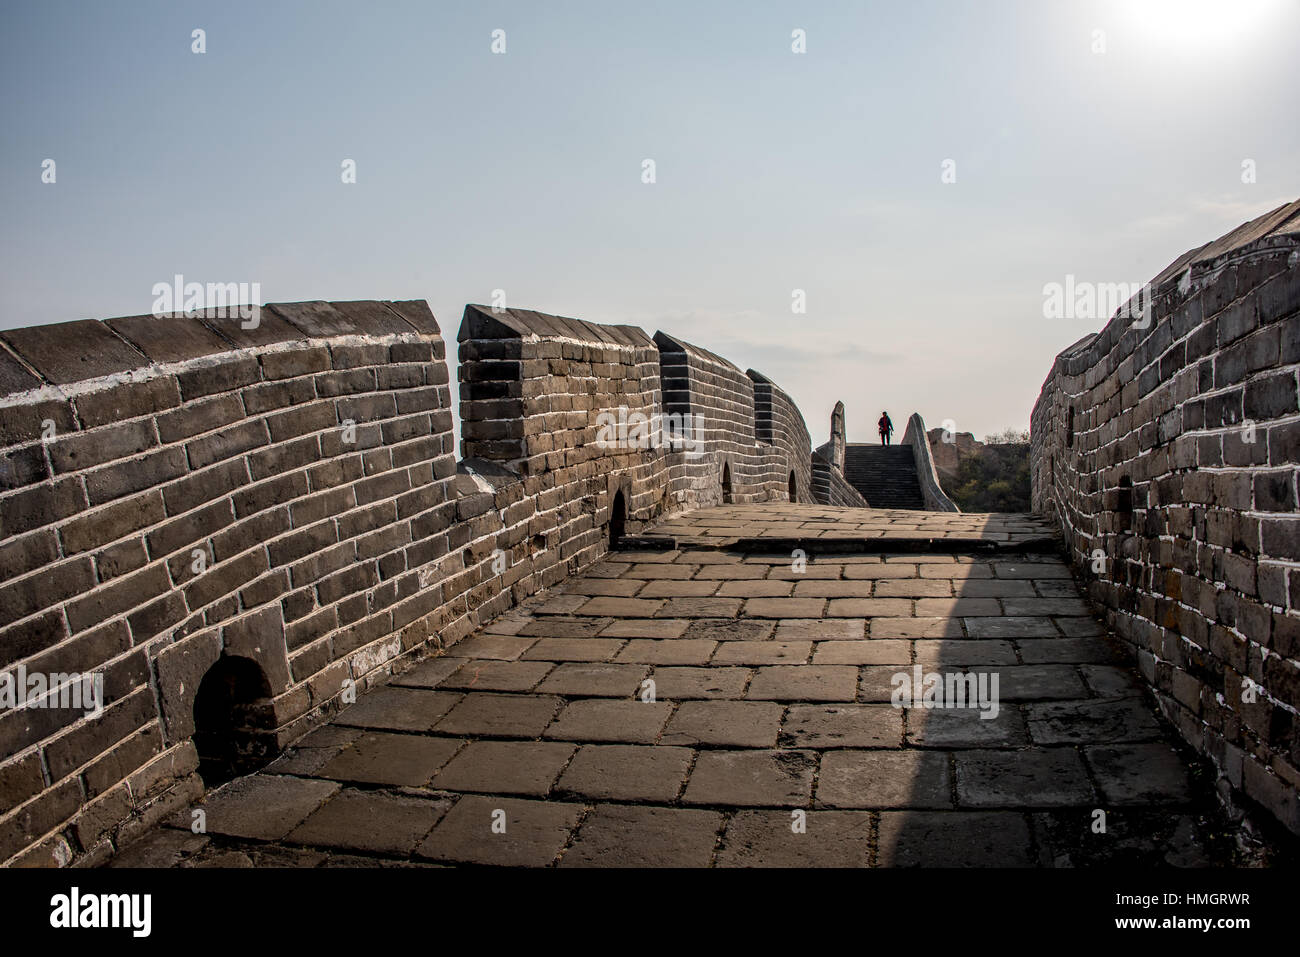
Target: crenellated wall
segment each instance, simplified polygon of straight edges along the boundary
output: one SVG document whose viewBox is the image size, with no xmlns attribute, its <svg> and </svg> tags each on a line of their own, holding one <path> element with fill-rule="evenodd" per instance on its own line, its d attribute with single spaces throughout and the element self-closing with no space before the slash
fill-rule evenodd
<svg viewBox="0 0 1300 957">
<path fill-rule="evenodd" d="M 765 376 L 751 369 L 746 373 L 753 383 L 755 410 L 756 438 L 768 471 L 764 479 L 769 497 L 780 500 L 787 497 L 782 495 L 779 486 L 783 479 L 788 491 L 792 475 L 794 480 L 793 492 L 788 493 L 788 500 L 805 503 L 812 503 L 810 437 L 804 420 L 793 400 L 778 386 Z M 770 454 L 774 449 L 776 456 Z"/>
<path fill-rule="evenodd" d="M 810 444 L 802 416 L 787 414 L 794 406 L 779 390 L 771 390 L 769 381 L 755 373 L 772 409 L 760 426 L 756 414 L 756 380 L 719 356 L 658 331 L 654 339 L 659 351 L 664 414 L 691 417 L 703 452 L 675 452 L 670 455 L 670 484 L 674 503 L 698 506 L 730 502 L 741 503 L 787 499 L 791 472 L 800 495 L 810 496 Z M 785 422 L 788 429 L 797 419 L 797 433 L 770 441 L 759 441 L 759 428 L 773 435 L 773 426 Z M 724 478 L 730 478 L 730 491 L 724 488 Z"/>
<path fill-rule="evenodd" d="M 730 465 L 734 501 L 785 500 L 792 472 L 798 498 L 810 496 L 810 448 L 802 416 L 779 387 L 692 346 L 625 326 L 605 326 L 525 311 L 467 307 L 459 338 L 463 462 L 455 461 L 445 348 L 436 323 L 424 302 L 316 302 L 264 306 L 255 329 L 235 318 L 141 317 L 0 332 L 0 674 L 102 674 L 105 708 L 97 715 L 44 699 L 0 710 L 0 864 L 41 866 L 96 861 L 202 793 L 205 777 L 263 759 L 414 659 L 443 649 L 532 593 L 556 583 L 605 554 L 612 535 L 676 509 L 722 499 L 722 463 Z M 653 417 L 679 407 L 704 416 L 699 447 L 676 451 L 601 432 L 602 412 Z M 213 700 L 226 724 L 210 728 Z"/>
<path fill-rule="evenodd" d="M 49 697 L 0 713 L 0 861 L 36 844 L 22 862 L 59 863 L 97 850 L 197 793 L 194 700 L 205 672 L 223 656 L 254 661 L 262 678 L 262 727 L 270 749 L 299 735 L 340 694 L 346 679 L 363 684 L 395 656 L 425 642 L 440 623 L 441 585 L 421 586 L 453 546 L 446 532 L 457 508 L 449 388 L 443 341 L 425 303 L 321 302 L 265 306 L 254 330 L 235 319 L 137 318 L 56 325 L 3 332 L 6 395 L 0 402 L 4 471 L 0 508 L 0 669 L 11 674 L 102 673 L 104 712 L 92 718 Z"/>
<path fill-rule="evenodd" d="M 1225 797 L 1245 795 L 1300 834 L 1300 511 L 1297 506 L 1300 424 L 1297 373 L 1300 363 L 1300 206 L 1296 201 L 1177 259 L 1151 283 L 1155 303 L 1149 318 L 1115 316 L 1099 334 L 1084 338 L 1057 357 L 1032 414 L 1033 507 L 1059 524 L 1074 562 L 1114 630 L 1129 642 L 1166 715 L 1218 768 Z"/>
</svg>

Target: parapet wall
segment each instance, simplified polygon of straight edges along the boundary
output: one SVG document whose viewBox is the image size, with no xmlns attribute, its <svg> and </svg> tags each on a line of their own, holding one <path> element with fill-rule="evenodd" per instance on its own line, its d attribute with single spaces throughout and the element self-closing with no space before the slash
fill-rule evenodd
<svg viewBox="0 0 1300 957">
<path fill-rule="evenodd" d="M 4 332 L 6 384 L 24 389 L 2 399 L 4 461 L 0 604 L 0 670 L 37 674 L 102 673 L 104 713 L 93 717 L 48 698 L 0 713 L 0 861 L 29 848 L 24 863 L 58 863 L 100 851 L 120 827 L 140 826 L 197 793 L 194 705 L 202 676 L 223 656 L 253 661 L 264 680 L 264 730 L 283 744 L 304 731 L 350 680 L 362 684 L 392 658 L 428 640 L 442 622 L 433 612 L 444 602 L 439 563 L 453 546 L 446 531 L 456 518 L 450 400 L 444 346 L 425 303 L 295 303 L 264 307 L 256 329 L 244 330 L 238 320 L 138 317 L 101 323 L 83 322 Z"/>
<path fill-rule="evenodd" d="M 444 342 L 424 302 L 313 303 L 264 306 L 254 330 L 238 320 L 142 317 L 0 332 L 0 674 L 102 674 L 104 710 L 97 715 L 44 699 L 0 710 L 0 865 L 54 865 L 99 861 L 144 828 L 196 799 L 215 760 L 251 760 L 271 754 L 416 658 L 440 651 L 529 595 L 564 579 L 606 553 L 612 537 L 673 509 L 719 501 L 777 500 L 810 494 L 810 447 L 804 420 L 784 393 L 764 378 L 674 339 L 664 351 L 639 328 L 600 325 L 524 311 L 467 307 L 459 338 L 463 462 L 455 462 Z M 705 428 L 688 451 L 637 442 L 626 430 L 601 433 L 601 413 L 660 415 L 668 405 L 702 414 Z M 214 751 L 195 698 L 237 694 L 247 694 L 223 713 L 238 749 Z M 669 404 L 660 383 L 675 375 Z"/>
<path fill-rule="evenodd" d="M 901 444 L 911 446 L 913 451 L 918 482 L 927 511 L 937 511 L 960 512 L 959 508 L 943 490 L 933 457 L 925 424 L 919 413 L 914 413 L 910 416 Z"/>
<path fill-rule="evenodd" d="M 859 491 L 845 479 L 842 469 L 835 466 L 828 458 L 835 453 L 833 443 L 827 443 L 815 450 L 812 456 L 812 482 L 813 498 L 817 503 L 839 507 L 851 507 L 868 508 L 869 504 Z"/>
<path fill-rule="evenodd" d="M 1297 466 L 1300 462 L 1300 408 L 1296 401 L 1300 356 L 1300 208 L 1297 201 L 1181 257 L 1153 280 L 1154 306 L 1148 320 L 1116 317 L 1098 335 L 1085 338 L 1058 356 L 1032 414 L 1033 507 L 1061 526 L 1072 558 L 1113 629 L 1130 643 L 1163 709 L 1187 740 L 1216 764 L 1225 796 L 1247 796 L 1300 834 L 1300 513 L 1297 509 Z"/>
<path fill-rule="evenodd" d="M 756 437 L 765 467 L 763 482 L 769 499 L 784 499 L 804 503 L 812 503 L 810 438 L 805 422 L 793 400 L 778 386 L 765 376 L 751 369 L 746 374 L 753 383 L 755 408 Z M 787 495 L 782 495 L 781 484 L 784 480 Z"/>
<path fill-rule="evenodd" d="M 674 504 L 696 507 L 726 502 L 743 503 L 787 499 L 792 474 L 798 498 L 807 502 L 811 497 L 810 442 L 804 421 L 786 395 L 757 373 L 746 374 L 724 358 L 658 331 L 653 339 L 659 351 L 664 413 L 690 422 L 702 446 L 698 451 L 674 452 L 670 457 L 670 486 Z M 756 400 L 756 387 L 761 390 L 762 402 Z"/>
</svg>

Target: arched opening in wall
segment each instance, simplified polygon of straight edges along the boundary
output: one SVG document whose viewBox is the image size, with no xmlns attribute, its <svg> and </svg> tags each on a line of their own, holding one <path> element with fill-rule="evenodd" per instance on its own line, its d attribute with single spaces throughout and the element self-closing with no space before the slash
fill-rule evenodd
<svg viewBox="0 0 1300 957">
<path fill-rule="evenodd" d="M 1066 447 L 1073 447 L 1074 442 L 1075 420 L 1075 409 L 1072 404 L 1068 409 L 1066 428 Z"/>
<path fill-rule="evenodd" d="M 732 480 L 729 463 L 724 463 L 721 480 L 722 496 L 722 500 L 723 504 L 731 504 L 733 500 Z"/>
<path fill-rule="evenodd" d="M 1133 510 L 1133 482 L 1129 476 L 1122 476 L 1119 482 L 1116 502 L 1117 524 L 1120 531 L 1126 532 L 1131 530 Z"/>
<path fill-rule="evenodd" d="M 611 551 L 617 547 L 625 532 L 626 514 L 626 505 L 623 491 L 619 490 L 615 495 L 611 505 L 609 524 L 609 537 L 608 546 Z"/>
<path fill-rule="evenodd" d="M 222 655 L 206 673 L 199 684 L 194 703 L 195 730 L 193 738 L 199 759 L 199 774 L 209 789 L 235 777 L 253 772 L 268 763 L 277 753 L 270 686 L 260 666 L 250 658 Z"/>
<path fill-rule="evenodd" d="M 789 475 L 788 486 L 788 499 L 790 503 L 797 503 L 797 491 L 796 474 L 792 470 Z"/>
</svg>

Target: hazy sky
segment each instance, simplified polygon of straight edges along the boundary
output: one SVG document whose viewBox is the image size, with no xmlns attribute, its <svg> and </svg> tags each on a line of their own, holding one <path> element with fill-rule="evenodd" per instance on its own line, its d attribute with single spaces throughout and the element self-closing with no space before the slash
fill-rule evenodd
<svg viewBox="0 0 1300 957">
<path fill-rule="evenodd" d="M 3 136 L 0 140 L 0 327 L 150 312 L 155 282 L 259 282 L 263 300 L 427 298 L 453 344 L 463 307 L 505 289 L 507 304 L 678 335 L 773 377 L 802 407 L 816 446 L 827 438 L 832 404 L 844 400 L 851 439 L 866 440 L 882 407 L 900 424 L 911 410 L 980 435 L 1027 421 L 1053 356 L 1104 318 L 1044 319 L 1043 284 L 1062 281 L 1143 282 L 1184 251 L 1300 194 L 1300 3 L 1290 0 L 1078 2 L 565 2 L 5 2 L 0 13 Z M 341 183 L 343 160 L 356 160 L 357 183 Z M 807 313 L 792 314 L 793 290 L 805 290 Z M 192 53 L 192 30 L 206 31 L 206 53 Z M 806 31 L 806 54 L 792 53 L 793 30 Z M 56 160 L 56 183 L 42 183 L 43 160 Z M 656 183 L 642 183 L 643 159 L 655 160 Z M 491 52 L 495 29 L 505 30 L 506 53 Z M 955 160 L 955 182 L 943 183 L 944 160 Z M 1253 161 L 1256 183 L 1242 183 L 1245 160 Z"/>
</svg>

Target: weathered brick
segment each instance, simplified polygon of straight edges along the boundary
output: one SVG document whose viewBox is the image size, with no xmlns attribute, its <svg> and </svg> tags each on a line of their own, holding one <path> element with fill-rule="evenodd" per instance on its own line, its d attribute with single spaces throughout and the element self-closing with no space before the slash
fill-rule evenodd
<svg viewBox="0 0 1300 957">
<path fill-rule="evenodd" d="M 200 469 L 219 461 L 233 457 L 265 445 L 270 441 L 265 423 L 259 420 L 252 420 L 230 428 L 223 429 L 211 435 L 190 441 L 185 447 L 191 468 Z"/>
<path fill-rule="evenodd" d="M 91 590 L 94 584 L 93 566 L 89 557 L 85 556 L 51 566 L 40 572 L 0 585 L 0 625 L 7 625 L 33 614 L 56 605 L 74 595 Z"/>
<path fill-rule="evenodd" d="M 260 380 L 260 368 L 256 359 L 251 357 L 238 357 L 211 364 L 206 363 L 178 372 L 177 379 L 182 397 L 186 402 L 209 395 L 230 391 Z"/>
<path fill-rule="evenodd" d="M 69 478 L 49 484 L 26 489 L 0 497 L 0 533 L 7 535 L 17 535 L 64 519 L 87 508 L 87 501 L 79 479 Z"/>
<path fill-rule="evenodd" d="M 186 439 L 198 434 L 220 428 L 242 419 L 245 413 L 238 395 L 224 394 L 209 399 L 191 402 L 176 410 L 157 416 L 157 428 L 163 443 L 171 443 Z"/>
<path fill-rule="evenodd" d="M 183 476 L 188 469 L 184 449 L 172 447 L 163 449 L 123 462 L 101 468 L 85 474 L 85 484 L 91 504 L 100 504 L 147 489 L 166 481 Z"/>
<path fill-rule="evenodd" d="M 85 469 L 134 455 L 158 444 L 150 420 L 138 420 L 117 425 L 106 426 L 89 432 L 77 433 L 48 443 L 49 456 L 56 472 L 65 473 Z"/>
</svg>

